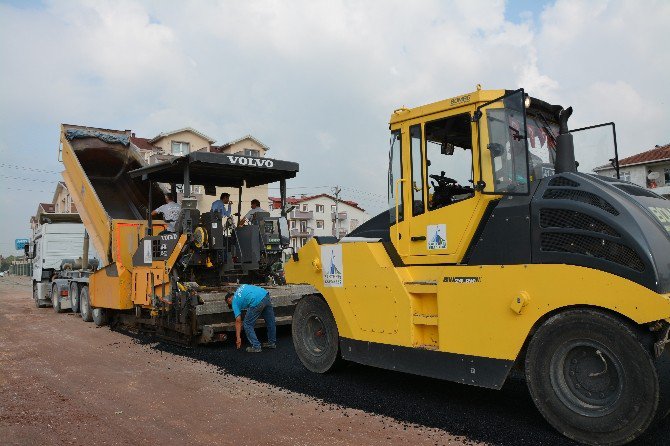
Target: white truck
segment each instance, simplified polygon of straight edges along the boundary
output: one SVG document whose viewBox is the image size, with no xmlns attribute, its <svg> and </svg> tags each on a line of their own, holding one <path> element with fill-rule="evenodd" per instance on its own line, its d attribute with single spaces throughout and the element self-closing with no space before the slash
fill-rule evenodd
<svg viewBox="0 0 670 446">
<path fill-rule="evenodd" d="M 86 242 L 86 232 L 78 214 L 61 214 L 44 217 L 41 225 L 33 237 L 30 244 L 26 246 L 26 255 L 33 261 L 33 274 L 32 278 L 33 292 L 33 297 L 36 307 L 53 306 L 57 313 L 67 309 L 78 310 L 78 302 L 72 302 L 68 288 L 62 289 L 53 281 L 58 277 L 65 275 L 82 275 L 78 272 L 98 264 L 93 250 L 87 262 L 82 260 Z"/>
</svg>

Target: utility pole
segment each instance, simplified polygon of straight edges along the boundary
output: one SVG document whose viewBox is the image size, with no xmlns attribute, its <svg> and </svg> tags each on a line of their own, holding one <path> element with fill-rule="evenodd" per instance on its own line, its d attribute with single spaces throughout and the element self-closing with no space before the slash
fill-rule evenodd
<svg viewBox="0 0 670 446">
<path fill-rule="evenodd" d="M 338 186 L 336 186 L 332 189 L 335 197 L 335 213 L 334 217 L 335 219 L 335 223 L 334 225 L 336 232 L 335 236 L 339 241 L 340 237 L 340 230 L 339 207 L 339 195 L 341 192 L 341 188 Z"/>
</svg>

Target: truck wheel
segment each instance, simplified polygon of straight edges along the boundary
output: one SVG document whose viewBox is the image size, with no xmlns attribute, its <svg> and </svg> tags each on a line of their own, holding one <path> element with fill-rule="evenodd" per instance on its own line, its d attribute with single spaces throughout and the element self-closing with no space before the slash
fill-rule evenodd
<svg viewBox="0 0 670 446">
<path fill-rule="evenodd" d="M 79 287 L 77 283 L 75 282 L 71 282 L 70 287 L 70 291 L 69 291 L 71 307 L 73 313 L 78 313 L 79 311 Z"/>
<path fill-rule="evenodd" d="M 642 336 L 624 322 L 611 315 L 587 309 L 579 309 L 558 314 L 550 318 L 539 328 L 530 341 L 525 361 L 525 369 L 528 388 L 537 407 L 548 422 L 564 435 L 579 442 L 591 445 L 601 444 L 620 445 L 631 441 L 645 432 L 654 420 L 659 405 L 660 391 L 659 377 L 649 349 L 644 347 Z"/>
<path fill-rule="evenodd" d="M 299 301 L 294 312 L 292 323 L 292 336 L 295 349 L 300 360 L 308 370 L 318 373 L 325 373 L 332 370 L 342 363 L 339 347 L 339 336 L 337 326 L 333 316 L 326 302 L 317 296 L 307 296 Z"/>
<path fill-rule="evenodd" d="M 61 307 L 61 302 L 59 294 L 59 290 L 58 286 L 55 282 L 52 286 L 51 299 L 53 308 L 56 313 L 62 313 L 63 311 Z"/>
<path fill-rule="evenodd" d="M 90 322 L 93 320 L 92 317 L 89 296 L 89 291 L 88 286 L 83 286 L 80 291 L 80 309 L 82 320 L 85 322 Z"/>
<path fill-rule="evenodd" d="M 99 327 L 102 326 L 106 325 L 108 320 L 107 313 L 106 309 L 100 308 L 93 308 L 91 312 L 92 314 L 92 318 L 95 325 Z"/>
</svg>

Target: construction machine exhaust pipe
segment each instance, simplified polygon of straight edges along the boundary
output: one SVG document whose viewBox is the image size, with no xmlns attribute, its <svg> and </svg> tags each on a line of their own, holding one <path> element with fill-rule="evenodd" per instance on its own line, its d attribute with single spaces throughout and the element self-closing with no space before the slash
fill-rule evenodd
<svg viewBox="0 0 670 446">
<path fill-rule="evenodd" d="M 87 231 L 84 232 L 83 251 L 82 264 L 81 269 L 86 271 L 89 267 L 89 235 Z"/>
<path fill-rule="evenodd" d="M 555 165 L 555 173 L 572 172 L 577 172 L 573 139 L 573 135 L 569 132 L 567 122 L 573 111 L 572 107 L 568 107 L 567 109 L 560 109 L 557 116 L 560 127 L 559 134 L 557 138 L 557 151 Z"/>
</svg>

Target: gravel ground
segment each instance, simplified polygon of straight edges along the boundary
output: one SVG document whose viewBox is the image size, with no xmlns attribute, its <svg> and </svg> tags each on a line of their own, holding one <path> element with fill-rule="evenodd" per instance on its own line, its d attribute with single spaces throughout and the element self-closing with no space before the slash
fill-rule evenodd
<svg viewBox="0 0 670 446">
<path fill-rule="evenodd" d="M 534 406 L 523 382 L 511 381 L 500 391 L 482 389 L 352 364 L 335 373 L 324 375 L 313 374 L 303 368 L 294 352 L 288 327 L 280 327 L 278 349 L 252 355 L 235 350 L 231 342 L 189 349 L 153 341 L 145 336 L 93 328 L 73 315 L 55 315 L 51 309 L 38 310 L 31 306 L 29 314 L 42 314 L 46 324 L 56 325 L 66 320 L 69 326 L 115 341 L 97 347 L 97 355 L 117 355 L 127 350 L 152 366 L 175 367 L 167 387 L 180 386 L 170 398 L 180 401 L 181 410 L 197 411 L 198 406 L 205 407 L 212 394 L 226 396 L 250 412 L 256 408 L 248 399 L 262 401 L 263 420 L 282 434 L 271 437 L 276 444 L 402 444 L 482 444 L 520 446 L 525 445 L 565 445 L 570 443 L 547 424 Z M 638 441 L 637 445 L 667 445 L 670 426 L 670 417 L 656 430 Z M 253 429 L 243 422 L 234 433 L 235 442 L 262 444 L 265 437 L 251 437 Z M 2 409 L 7 397 L 7 386 L 0 377 L 0 435 L 7 432 L 7 410 Z M 183 401 L 184 385 L 199 387 L 204 379 L 208 393 L 198 392 L 199 400 Z M 14 350 L 5 344 L 0 350 L 0 368 L 6 367 L 6 350 Z M 22 290 L 21 304 L 27 308 L 31 305 L 27 292 Z M 142 394 L 124 395 L 138 405 Z M 128 379 L 132 381 L 141 370 L 127 370 Z M 0 328 L 8 317 L 0 306 Z M 48 383 L 33 382 L 29 383 L 38 391 Z M 176 427 L 169 431 L 172 439 L 181 432 Z M 0 298 L 8 298 L 9 293 L 3 293 L 3 285 L 0 281 Z M 196 444 L 201 438 L 188 437 L 188 443 Z M 0 329 L 0 347 L 7 341 Z M 89 415 L 99 420 L 101 415 L 94 411 Z M 135 384 L 134 391 L 140 391 L 145 388 Z M 157 414 L 159 420 L 166 415 Z M 35 414 L 28 412 L 28 419 Z M 259 329 L 261 340 L 264 333 Z M 67 380 L 67 371 L 62 378 Z"/>
</svg>

